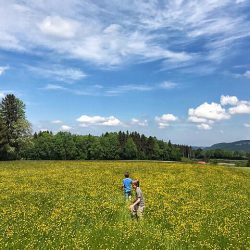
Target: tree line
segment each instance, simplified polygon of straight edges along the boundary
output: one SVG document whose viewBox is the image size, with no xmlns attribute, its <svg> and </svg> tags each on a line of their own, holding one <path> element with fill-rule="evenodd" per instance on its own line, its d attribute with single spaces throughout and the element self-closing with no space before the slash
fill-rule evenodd
<svg viewBox="0 0 250 250">
<path fill-rule="evenodd" d="M 55 134 L 48 131 L 42 131 L 44 132 L 35 133 L 33 136 L 30 144 L 23 153 L 22 157 L 26 159 L 55 160 L 117 160 L 121 159 L 132 160 L 136 159 L 145 160 L 181 160 L 181 155 L 180 150 L 169 142 L 168 143 L 158 140 L 154 137 L 147 137 L 136 132 L 128 133 L 130 132 L 106 133 L 100 136 L 86 135 L 77 135 L 66 132 L 59 132 Z"/>
<path fill-rule="evenodd" d="M 25 115 L 25 104 L 13 94 L 8 94 L 2 100 L 0 104 L 0 160 L 15 160 L 20 159 L 43 160 L 117 160 L 121 159 L 128 160 L 165 160 L 178 161 L 184 158 L 192 159 L 194 158 L 201 159 L 218 158 L 241 159 L 247 156 L 245 152 L 232 152 L 224 150 L 207 150 L 198 149 L 194 150 L 191 146 L 172 144 L 170 141 L 166 142 L 151 136 L 147 137 L 137 132 L 125 132 L 121 131 L 117 132 L 105 133 L 100 136 L 88 135 L 78 135 L 67 132 L 59 132 L 54 134 L 50 131 L 36 132 L 32 135 L 31 126 Z"/>
</svg>

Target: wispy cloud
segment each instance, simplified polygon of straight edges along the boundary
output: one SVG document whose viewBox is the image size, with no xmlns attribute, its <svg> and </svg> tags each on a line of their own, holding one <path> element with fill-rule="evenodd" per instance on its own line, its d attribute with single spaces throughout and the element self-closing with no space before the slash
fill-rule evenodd
<svg viewBox="0 0 250 250">
<path fill-rule="evenodd" d="M 105 91 L 105 95 L 110 96 L 114 96 L 119 95 L 125 93 L 137 91 L 138 92 L 142 92 L 154 90 L 152 86 L 142 85 L 137 85 L 131 84 L 129 85 L 122 85 L 109 89 Z"/>
<path fill-rule="evenodd" d="M 74 68 L 70 68 L 57 65 L 52 65 L 48 67 L 41 67 L 27 66 L 27 67 L 30 71 L 39 75 L 39 77 L 45 77 L 50 79 L 70 83 L 80 80 L 86 77 L 87 75 L 86 73 L 79 69 Z"/>
<path fill-rule="evenodd" d="M 165 81 L 165 82 L 158 84 L 159 83 L 153 84 L 133 84 L 119 85 L 111 87 L 100 85 L 86 85 L 80 89 L 64 86 L 57 84 L 47 84 L 43 89 L 43 90 L 54 91 L 65 91 L 75 95 L 101 96 L 117 96 L 133 92 L 145 92 L 161 90 L 167 90 L 175 88 L 178 86 L 176 83 L 169 81 Z"/>
<path fill-rule="evenodd" d="M 245 77 L 250 78 L 250 70 L 247 70 L 244 74 Z"/>
<path fill-rule="evenodd" d="M 9 68 L 8 66 L 0 66 L 0 76 L 4 74 L 6 70 L 10 69 Z"/>
<path fill-rule="evenodd" d="M 68 89 L 60 85 L 53 84 L 49 84 L 47 85 L 42 89 L 47 90 L 66 90 L 66 91 L 71 89 Z"/>
<path fill-rule="evenodd" d="M 59 124 L 64 123 L 60 120 L 54 120 L 50 122 L 53 124 Z"/>
<path fill-rule="evenodd" d="M 77 29 L 80 25 L 80 24 L 73 20 L 62 18 L 59 16 L 48 16 L 44 18 L 44 20 L 40 23 L 38 25 L 39 27 L 42 32 L 43 33 L 50 36 L 58 38 L 67 38 L 65 39 L 73 38 L 76 34 Z"/>
<path fill-rule="evenodd" d="M 116 66 L 126 63 L 139 63 L 145 61 L 161 60 L 167 62 L 170 67 L 174 65 L 178 68 L 183 62 L 192 63 L 197 60 L 202 62 L 213 61 L 223 61 L 227 51 L 235 42 L 249 36 L 249 21 L 243 10 L 248 7 L 240 0 L 226 0 L 216 1 L 206 0 L 201 2 L 193 0 L 183 1 L 138 1 L 132 0 L 125 4 L 120 1 L 113 0 L 101 2 L 73 0 L 47 2 L 35 1 L 13 1 L 1 1 L 0 22 L 0 48 L 8 50 L 40 51 L 46 55 L 46 50 L 54 53 L 58 56 L 83 60 L 104 67 Z M 203 44 L 198 50 L 192 51 L 189 46 L 197 44 L 202 38 Z M 223 13 L 231 13 L 225 16 Z"/>
<path fill-rule="evenodd" d="M 169 81 L 165 81 L 160 84 L 159 85 L 160 88 L 165 89 L 172 89 L 176 87 L 178 85 L 176 83 Z"/>
</svg>

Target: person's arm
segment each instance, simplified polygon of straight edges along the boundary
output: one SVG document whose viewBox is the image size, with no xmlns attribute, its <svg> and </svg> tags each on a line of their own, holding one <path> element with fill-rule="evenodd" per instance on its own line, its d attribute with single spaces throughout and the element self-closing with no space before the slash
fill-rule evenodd
<svg viewBox="0 0 250 250">
<path fill-rule="evenodd" d="M 124 181 L 122 181 L 121 191 L 122 190 L 124 189 Z"/>
<path fill-rule="evenodd" d="M 130 205 L 130 209 L 133 210 L 134 210 L 134 205 L 135 207 L 138 203 L 139 205 L 139 203 L 141 199 L 139 196 L 133 203 L 134 204 Z"/>
<path fill-rule="evenodd" d="M 139 203 L 141 199 L 139 198 L 130 206 L 134 206 L 133 207 Z"/>
</svg>

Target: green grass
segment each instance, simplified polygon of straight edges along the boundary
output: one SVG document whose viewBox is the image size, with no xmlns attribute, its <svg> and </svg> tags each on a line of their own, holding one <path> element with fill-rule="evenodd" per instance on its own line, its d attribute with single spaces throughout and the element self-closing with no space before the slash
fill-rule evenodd
<svg viewBox="0 0 250 250">
<path fill-rule="evenodd" d="M 95 161 L 91 162 L 71 161 L 22 161 L 18 162 L 0 162 L 0 249 L 129 249 L 133 248 L 142 249 L 250 249 L 250 170 L 243 168 L 224 167 L 214 166 L 201 166 L 193 164 L 149 162 L 107 162 Z M 144 220 L 139 223 L 131 220 L 128 208 L 129 204 L 124 201 L 120 187 L 124 171 L 129 171 L 132 178 L 138 178 L 141 182 L 141 188 L 144 194 L 146 205 Z"/>
</svg>

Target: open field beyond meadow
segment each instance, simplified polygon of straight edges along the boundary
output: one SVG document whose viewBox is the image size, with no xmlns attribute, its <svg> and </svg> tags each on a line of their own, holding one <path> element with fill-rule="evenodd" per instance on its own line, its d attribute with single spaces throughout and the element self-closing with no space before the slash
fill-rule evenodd
<svg viewBox="0 0 250 250">
<path fill-rule="evenodd" d="M 0 249 L 135 249 L 199 249 L 250 249 L 250 169 L 212 166 L 204 166 L 176 163 L 136 162 L 115 162 L 46 161 L 28 162 L 0 162 Z M 132 178 L 138 178 L 141 182 L 141 188 L 144 194 L 146 206 L 144 220 L 140 223 L 131 220 L 128 207 L 124 200 L 120 186 L 125 171 L 129 171 Z"/>
</svg>

